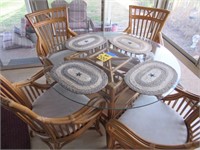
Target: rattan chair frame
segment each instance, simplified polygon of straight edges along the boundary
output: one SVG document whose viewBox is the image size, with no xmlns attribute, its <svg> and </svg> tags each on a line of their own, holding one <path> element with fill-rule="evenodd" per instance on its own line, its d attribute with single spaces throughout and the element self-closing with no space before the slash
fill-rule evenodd
<svg viewBox="0 0 200 150">
<path fill-rule="evenodd" d="M 12 112 L 25 122 L 36 135 L 40 137 L 42 141 L 46 143 L 51 149 L 60 149 L 66 144 L 77 138 L 90 128 L 94 128 L 98 132 L 100 133 L 99 120 L 102 110 L 97 108 L 105 108 L 105 102 L 103 98 L 97 97 L 92 98 L 88 103 L 89 106 L 84 106 L 80 109 L 73 113 L 67 116 L 56 118 L 50 118 L 41 116 L 32 111 L 32 103 L 41 95 L 53 85 L 45 84 L 47 83 L 43 84 L 36 82 L 44 75 L 44 71 L 42 70 L 29 79 L 21 82 L 12 83 L 0 74 L 0 79 L 1 83 L 0 86 L 1 90 L 0 93 L 0 97 L 1 105 Z M 93 106 L 95 107 L 88 107 Z"/>
<path fill-rule="evenodd" d="M 76 33 L 69 28 L 68 15 L 68 8 L 66 7 L 55 7 L 57 8 L 52 8 L 44 10 L 38 11 L 25 15 L 28 20 L 29 20 L 35 31 L 37 36 L 37 43 L 36 48 L 37 54 L 43 64 L 45 64 L 47 57 L 48 56 L 58 51 L 64 50 L 66 49 L 65 44 L 66 41 L 70 38 L 77 35 Z"/>
<path fill-rule="evenodd" d="M 199 116 L 200 108 L 199 104 L 200 100 L 200 96 L 193 94 L 182 89 L 177 87 L 176 90 L 177 93 L 169 95 L 163 99 L 163 102 L 178 113 L 184 120 L 185 123 L 187 127 L 188 134 L 187 141 L 185 144 L 179 145 L 161 145 L 144 140 L 144 139 L 135 133 L 135 132 L 119 121 L 115 119 L 110 120 L 107 124 L 106 127 L 107 132 L 109 136 L 108 141 L 108 148 L 113 149 L 117 148 L 132 149 L 194 149 L 199 147 L 200 143 L 200 114 Z"/>
<path fill-rule="evenodd" d="M 149 39 L 154 41 L 163 45 L 163 42 L 162 35 L 161 31 L 168 17 L 170 12 L 167 10 L 163 9 L 146 7 L 142 6 L 129 5 L 129 20 L 128 27 L 123 31 L 129 34 L 133 34 L 133 35 Z"/>
</svg>

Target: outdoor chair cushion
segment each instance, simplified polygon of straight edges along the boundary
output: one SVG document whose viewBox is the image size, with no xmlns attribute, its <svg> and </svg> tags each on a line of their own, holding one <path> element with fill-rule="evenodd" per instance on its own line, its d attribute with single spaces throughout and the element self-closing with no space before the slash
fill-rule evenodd
<svg viewBox="0 0 200 150">
<path fill-rule="evenodd" d="M 83 107 L 84 106 L 73 101 L 71 100 L 79 100 L 82 102 L 87 103 L 89 100 L 89 98 L 85 96 L 80 94 L 76 94 L 65 89 L 58 84 L 56 84 L 39 97 L 33 104 L 33 111 L 38 114 L 45 117 L 63 117 L 67 115 L 69 115 Z M 59 94 L 62 93 L 63 95 Z M 57 92 L 58 90 L 59 92 L 59 93 Z"/>
<path fill-rule="evenodd" d="M 187 129 L 185 124 L 183 118 L 180 117 L 178 113 L 171 109 L 171 108 L 161 101 L 159 101 L 155 103 L 144 107 L 132 109 L 127 110 L 119 119 L 119 121 L 120 121 L 133 131 L 142 138 L 150 142 L 157 143 L 155 144 L 173 145 L 184 144 L 187 140 Z M 158 99 L 154 96 L 140 95 L 136 101 L 135 100 L 134 106 L 138 106 L 152 101 L 153 102 L 157 100 Z"/>
<path fill-rule="evenodd" d="M 63 51 L 59 51 L 51 54 L 48 58 L 53 64 L 53 65 L 57 65 L 63 62 L 64 62 L 64 58 L 67 56 L 71 55 L 75 53 L 75 51 L 69 50 L 61 50 Z"/>
<path fill-rule="evenodd" d="M 4 32 L 3 35 L 3 48 L 7 50 L 17 48 L 33 48 L 34 46 L 33 42 L 25 37 L 20 36 L 20 35 L 14 32 Z"/>
</svg>

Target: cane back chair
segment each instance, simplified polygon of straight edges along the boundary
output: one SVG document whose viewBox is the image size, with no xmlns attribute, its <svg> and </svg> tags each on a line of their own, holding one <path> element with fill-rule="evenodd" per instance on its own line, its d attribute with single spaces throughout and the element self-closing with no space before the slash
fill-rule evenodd
<svg viewBox="0 0 200 150">
<path fill-rule="evenodd" d="M 61 62 L 64 61 L 64 57 L 72 54 L 76 52 L 69 50 L 68 51 L 65 47 L 65 42 L 70 38 L 78 34 L 72 31 L 69 27 L 68 18 L 68 8 L 66 7 L 55 7 L 57 8 L 53 8 L 39 11 L 31 13 L 26 15 L 27 20 L 28 19 L 35 30 L 37 37 L 38 37 L 36 50 L 38 55 L 40 59 L 43 64 L 47 63 L 47 65 L 52 64 L 56 64 Z"/>
<path fill-rule="evenodd" d="M 168 10 L 162 9 L 145 7 L 141 6 L 129 5 L 129 20 L 128 27 L 126 28 L 124 32 L 145 38 L 150 39 L 161 44 L 163 44 L 163 41 L 161 31 L 163 27 L 170 12 Z"/>
<path fill-rule="evenodd" d="M 124 113 L 118 120 L 114 119 L 108 122 L 106 128 L 109 135 L 108 143 L 108 147 L 113 149 L 113 148 L 136 149 L 192 149 L 200 147 L 200 105 L 199 107 L 200 96 L 195 95 L 179 88 L 176 88 L 177 93 L 172 94 L 163 99 L 163 102 L 159 101 L 152 105 L 141 108 L 129 110 Z M 169 114 L 163 114 L 167 112 Z M 143 97 L 144 99 L 148 100 Z"/>
<path fill-rule="evenodd" d="M 1 105 L 12 112 L 16 115 L 27 124 L 34 133 L 40 137 L 42 141 L 46 143 L 49 147 L 55 149 L 59 149 L 66 144 L 77 138 L 82 134 L 89 128 L 95 128 L 100 134 L 99 125 L 99 118 L 101 114 L 102 110 L 96 108 L 104 107 L 105 101 L 101 98 L 96 97 L 89 100 L 86 96 L 74 94 L 69 92 L 64 89 L 60 88 L 60 92 L 66 93 L 66 96 L 62 96 L 53 89 L 57 84 L 53 85 L 43 84 L 35 82 L 42 79 L 38 79 L 43 76 L 43 71 L 38 73 L 28 80 L 16 83 L 12 83 L 0 74 L 0 86 L 1 90 L 0 93 L 0 97 Z M 87 103 L 95 107 L 89 107 L 81 105 L 71 101 L 68 97 L 71 99 L 83 99 L 89 102 Z"/>
</svg>

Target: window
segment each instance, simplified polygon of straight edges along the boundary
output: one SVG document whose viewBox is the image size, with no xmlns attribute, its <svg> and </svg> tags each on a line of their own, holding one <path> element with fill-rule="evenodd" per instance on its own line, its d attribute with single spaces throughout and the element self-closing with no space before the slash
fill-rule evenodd
<svg viewBox="0 0 200 150">
<path fill-rule="evenodd" d="M 0 26 L 1 24 L 0 32 L 12 30 L 15 25 L 18 26 L 19 26 L 21 18 L 26 14 L 26 8 L 24 0 L 1 0 L 0 3 L 1 8 L 0 11 Z"/>
<path fill-rule="evenodd" d="M 25 0 L 1 0 L 0 3 L 0 64 L 2 68 L 11 68 L 14 66 L 23 64 L 32 63 L 30 59 L 28 58 L 34 58 L 31 60 L 35 61 L 34 56 L 36 59 L 36 53 L 34 49 L 34 43 L 32 43 L 29 39 L 25 38 L 21 38 L 20 34 L 21 22 L 22 21 L 26 21 L 23 19 L 21 20 L 27 12 L 25 2 Z"/>
<path fill-rule="evenodd" d="M 193 63 L 197 64 L 200 54 L 200 1 L 198 0 L 169 0 L 168 7 L 169 10 L 171 10 L 171 13 L 169 17 L 163 30 L 163 32 L 168 40 L 170 40 L 176 47 L 180 52 L 190 59 Z"/>
<path fill-rule="evenodd" d="M 117 25 L 117 28 L 112 28 L 113 31 L 124 31 L 128 25 L 129 11 L 129 5 L 138 5 L 152 7 L 154 6 L 154 0 L 106 0 L 105 7 L 105 23 L 108 24 L 110 23 L 115 26 Z"/>
</svg>

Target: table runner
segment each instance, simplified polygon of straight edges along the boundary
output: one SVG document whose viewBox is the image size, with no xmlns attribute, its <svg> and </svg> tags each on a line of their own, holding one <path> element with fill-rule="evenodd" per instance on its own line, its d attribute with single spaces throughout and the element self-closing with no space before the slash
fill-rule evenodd
<svg viewBox="0 0 200 150">
<path fill-rule="evenodd" d="M 84 61 L 80 61 L 72 60 L 70 61 L 66 61 L 66 62 L 54 67 L 53 68 L 51 71 L 52 78 L 64 87 L 69 90 L 75 93 L 84 94 L 88 94 L 95 93 L 99 91 L 106 86 L 108 82 L 108 78 L 105 72 L 92 64 Z"/>
<path fill-rule="evenodd" d="M 156 61 L 149 61 L 147 62 L 141 63 L 129 70 L 125 76 L 125 81 L 130 88 L 140 93 L 146 94 L 149 95 L 160 95 L 166 92 L 172 88 L 176 84 L 178 76 L 176 72 L 173 68 L 166 64 L 162 62 Z"/>
</svg>

